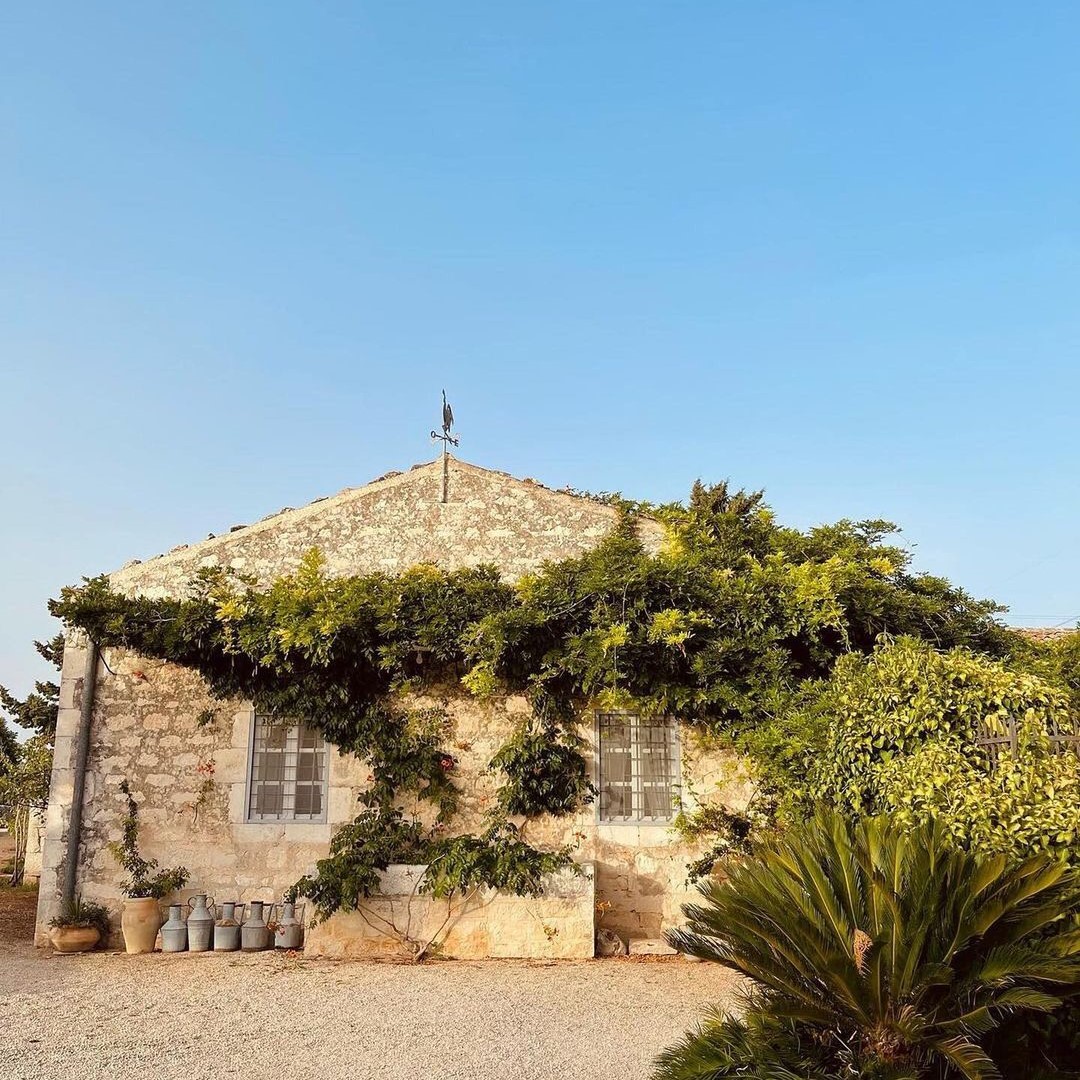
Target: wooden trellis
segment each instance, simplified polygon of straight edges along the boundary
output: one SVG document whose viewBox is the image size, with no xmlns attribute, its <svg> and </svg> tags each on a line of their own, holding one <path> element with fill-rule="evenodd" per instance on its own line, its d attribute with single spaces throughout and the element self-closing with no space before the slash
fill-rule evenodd
<svg viewBox="0 0 1080 1080">
<path fill-rule="evenodd" d="M 984 718 L 980 722 L 975 744 L 985 749 L 992 766 L 997 766 L 1003 747 L 1014 753 L 1018 752 L 1020 729 L 1015 717 L 1010 716 L 1006 722 L 990 723 Z M 1055 718 L 1050 718 L 1048 732 L 1052 747 L 1055 752 L 1070 752 L 1080 755 L 1080 718 L 1070 718 L 1064 726 Z"/>
</svg>

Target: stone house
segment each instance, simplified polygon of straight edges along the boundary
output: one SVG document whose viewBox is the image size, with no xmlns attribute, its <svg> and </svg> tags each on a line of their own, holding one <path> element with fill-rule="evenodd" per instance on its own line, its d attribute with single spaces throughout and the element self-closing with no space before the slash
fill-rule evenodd
<svg viewBox="0 0 1080 1080">
<path fill-rule="evenodd" d="M 139 804 L 142 854 L 190 870 L 189 894 L 208 893 L 220 900 L 273 900 L 325 855 L 334 830 L 354 817 L 369 777 L 364 762 L 338 752 L 302 723 L 271 729 L 246 701 L 213 701 L 200 676 L 188 670 L 109 647 L 96 667 L 76 882 L 82 896 L 119 908 L 121 872 L 106 845 L 119 837 L 124 804 L 118 785 L 126 778 Z M 454 916 L 444 949 L 456 956 L 592 956 L 595 929 L 602 925 L 636 944 L 657 941 L 665 928 L 680 923 L 689 861 L 701 854 L 670 829 L 677 804 L 703 796 L 735 806 L 744 804 L 749 787 L 730 758 L 700 749 L 678 725 L 619 714 L 582 717 L 597 801 L 572 817 L 529 821 L 527 840 L 540 847 L 574 843 L 583 876 L 561 875 L 538 900 L 483 895 Z M 304 553 L 317 546 L 330 573 L 398 572 L 428 562 L 450 569 L 491 562 L 511 581 L 549 561 L 581 554 L 609 532 L 616 514 L 609 505 L 450 458 L 445 502 L 441 459 L 258 521 L 125 567 L 111 576 L 114 586 L 134 595 L 178 596 L 200 567 L 228 566 L 267 581 L 296 569 Z M 75 778 L 76 738 L 83 695 L 87 645 L 73 633 L 65 651 L 50 803 L 45 821 L 37 940 L 45 942 L 48 920 L 57 909 Z M 439 700 L 452 717 L 463 799 L 453 830 L 477 829 L 497 783 L 485 767 L 529 706 L 520 696 L 480 703 L 459 687 L 447 687 Z M 394 940 L 373 930 L 371 918 L 340 914 L 307 935 L 307 950 L 332 954 L 386 952 Z M 426 900 L 406 900 L 416 873 L 406 868 L 390 869 L 372 915 L 389 920 L 418 903 L 417 922 L 441 923 L 448 913 Z M 639 535 L 654 551 L 664 538 L 660 523 L 645 519 Z M 214 723 L 200 727 L 196 719 L 205 709 L 216 709 Z"/>
</svg>

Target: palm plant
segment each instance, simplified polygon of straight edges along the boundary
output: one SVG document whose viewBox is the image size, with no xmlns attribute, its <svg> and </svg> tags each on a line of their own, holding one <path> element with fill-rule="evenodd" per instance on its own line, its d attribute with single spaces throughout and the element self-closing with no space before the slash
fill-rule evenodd
<svg viewBox="0 0 1080 1080">
<path fill-rule="evenodd" d="M 934 822 L 902 830 L 885 816 L 853 823 L 837 813 L 826 813 L 755 850 L 753 856 L 729 866 L 727 880 L 700 883 L 703 902 L 686 906 L 689 928 L 668 935 L 679 950 L 733 967 L 754 981 L 742 1020 L 715 1017 L 660 1058 L 657 1075 L 668 1080 L 709 1080 L 732 1075 L 770 1077 L 850 1076 L 883 1078 L 935 1076 L 987 1080 L 1000 1074 L 980 1042 L 1005 1016 L 1024 1010 L 1049 1011 L 1061 1003 L 1054 990 L 1080 981 L 1080 932 L 1068 929 L 1080 907 L 1080 879 L 1064 864 L 1042 856 L 1013 867 L 1002 856 L 981 859 L 957 848 Z"/>
</svg>

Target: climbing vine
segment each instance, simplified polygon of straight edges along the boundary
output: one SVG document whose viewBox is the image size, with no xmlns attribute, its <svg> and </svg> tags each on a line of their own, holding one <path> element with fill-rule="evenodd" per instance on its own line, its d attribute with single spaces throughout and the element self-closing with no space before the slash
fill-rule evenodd
<svg viewBox="0 0 1080 1080">
<path fill-rule="evenodd" d="M 491 768 L 505 775 L 507 781 L 498 791 L 498 806 L 506 815 L 538 816 L 545 813 L 559 816 L 572 813 L 593 800 L 595 794 L 581 750 L 582 739 L 571 730 L 562 730 L 556 725 L 548 723 L 535 726 L 525 725 L 495 754 L 490 763 Z"/>
<path fill-rule="evenodd" d="M 127 809 L 123 820 L 121 840 L 109 844 L 109 851 L 128 875 L 120 890 L 130 897 L 147 897 L 159 900 L 180 889 L 186 884 L 189 876 L 187 869 L 181 866 L 172 868 L 160 869 L 156 860 L 142 858 L 138 845 L 138 807 L 126 779 L 120 782 L 120 790 L 125 797 Z"/>
<path fill-rule="evenodd" d="M 359 817 L 338 832 L 315 877 L 296 884 L 323 916 L 368 896 L 386 864 L 418 858 L 431 864 L 425 887 L 441 896 L 482 884 L 527 894 L 537 888 L 541 874 L 569 863 L 569 852 L 539 852 L 525 844 L 508 817 L 571 813 L 592 797 L 576 725 L 583 709 L 629 707 L 646 714 L 674 716 L 749 753 L 766 780 L 777 766 L 777 748 L 792 745 L 784 726 L 793 702 L 829 675 L 839 655 L 871 651 L 880 633 L 910 634 L 943 646 L 963 645 L 996 655 L 1009 653 L 1011 636 L 996 620 L 997 605 L 972 598 L 942 579 L 911 572 L 909 553 L 887 542 L 894 528 L 883 522 L 842 522 L 804 532 L 780 527 L 758 493 L 698 485 L 686 505 L 649 507 L 610 496 L 618 517 L 610 535 L 586 555 L 551 563 L 511 586 L 490 566 L 448 571 L 425 565 L 403 573 L 329 577 L 317 550 L 307 553 L 297 571 L 266 584 L 219 568 L 199 572 L 184 598 L 125 597 L 102 576 L 63 590 L 50 611 L 106 646 L 120 646 L 198 671 L 217 698 L 245 697 L 266 714 L 303 718 L 339 747 L 369 761 L 372 780 Z M 444 836 L 459 799 L 445 713 L 402 709 L 400 693 L 458 682 L 477 697 L 523 692 L 533 716 L 493 758 L 490 769 L 504 778 L 494 813 L 478 836 Z M 432 831 L 402 814 L 400 803 L 409 796 L 433 804 L 437 821 Z M 653 551 L 639 537 L 638 520 L 646 512 L 666 526 L 663 546 Z"/>
</svg>

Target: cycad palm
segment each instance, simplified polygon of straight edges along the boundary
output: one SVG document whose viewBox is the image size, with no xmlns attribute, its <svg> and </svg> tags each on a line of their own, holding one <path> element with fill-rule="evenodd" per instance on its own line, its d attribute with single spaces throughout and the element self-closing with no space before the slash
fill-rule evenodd
<svg viewBox="0 0 1080 1080">
<path fill-rule="evenodd" d="M 703 1080 L 730 1075 L 812 1075 L 814 1065 L 852 1075 L 890 1077 L 957 1074 L 975 1080 L 998 1075 L 979 1040 L 1011 1011 L 1055 1008 L 1054 988 L 1080 981 L 1080 932 L 1056 932 L 1080 906 L 1078 880 L 1063 864 L 1040 857 L 1013 868 L 1002 858 L 979 859 L 956 848 L 933 823 L 903 831 L 881 817 L 854 824 L 835 814 L 824 814 L 730 868 L 728 879 L 700 885 L 705 902 L 686 906 L 689 928 L 670 937 L 679 950 L 734 967 L 756 982 L 747 1004 L 752 1024 L 773 1024 L 772 1037 L 760 1040 L 767 1061 L 729 1052 L 747 1041 L 747 1023 L 714 1020 L 661 1058 L 659 1076 Z"/>
</svg>

